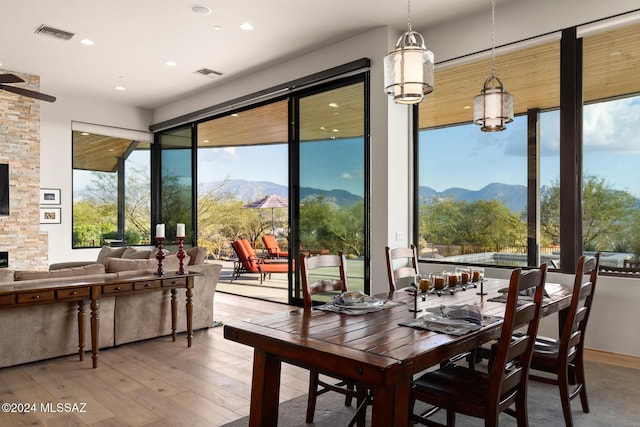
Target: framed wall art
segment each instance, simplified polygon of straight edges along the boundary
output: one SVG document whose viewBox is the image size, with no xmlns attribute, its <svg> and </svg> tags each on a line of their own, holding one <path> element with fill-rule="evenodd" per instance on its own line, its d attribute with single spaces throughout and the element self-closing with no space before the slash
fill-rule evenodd
<svg viewBox="0 0 640 427">
<path fill-rule="evenodd" d="M 55 189 L 42 188 L 40 191 L 40 205 L 61 205 L 61 189 Z"/>
<path fill-rule="evenodd" d="M 40 208 L 40 224 L 61 224 L 61 208 Z"/>
</svg>

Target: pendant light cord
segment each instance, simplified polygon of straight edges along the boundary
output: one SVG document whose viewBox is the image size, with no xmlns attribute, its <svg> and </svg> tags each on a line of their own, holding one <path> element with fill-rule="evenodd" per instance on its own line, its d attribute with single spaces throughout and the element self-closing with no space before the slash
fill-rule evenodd
<svg viewBox="0 0 640 427">
<path fill-rule="evenodd" d="M 408 0 L 408 31 L 411 32 L 412 30 L 411 13 L 411 4 L 410 0 Z"/>
<path fill-rule="evenodd" d="M 491 76 L 493 79 L 496 75 L 495 58 L 495 0 L 492 0 L 492 11 L 491 9 L 492 17 L 492 22 L 491 45 L 491 57 L 492 61 L 491 70 Z"/>
</svg>

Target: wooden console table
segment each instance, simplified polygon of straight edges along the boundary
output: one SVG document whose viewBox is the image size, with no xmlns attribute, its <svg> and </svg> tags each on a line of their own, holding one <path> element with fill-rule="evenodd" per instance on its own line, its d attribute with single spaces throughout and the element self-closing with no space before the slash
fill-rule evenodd
<svg viewBox="0 0 640 427">
<path fill-rule="evenodd" d="M 99 345 L 99 309 L 101 295 L 112 296 L 171 289 L 172 340 L 176 342 L 177 314 L 177 289 L 186 288 L 187 344 L 190 348 L 192 344 L 193 294 L 194 278 L 202 273 L 187 273 L 183 275 L 171 274 L 160 276 L 152 274 L 143 274 L 129 277 L 96 279 L 95 281 L 79 281 L 73 277 L 67 280 L 48 283 L 44 282 L 36 284 L 31 283 L 11 282 L 0 287 L 0 309 L 25 307 L 42 304 L 78 301 L 78 321 L 79 359 L 84 361 L 84 350 L 85 320 L 86 316 L 85 301 L 90 300 L 91 318 L 91 336 L 93 368 L 97 368 Z"/>
</svg>

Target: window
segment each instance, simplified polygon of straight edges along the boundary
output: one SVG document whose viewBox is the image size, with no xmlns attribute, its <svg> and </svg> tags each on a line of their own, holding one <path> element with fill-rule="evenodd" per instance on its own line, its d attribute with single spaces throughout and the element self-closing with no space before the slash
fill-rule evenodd
<svg viewBox="0 0 640 427">
<path fill-rule="evenodd" d="M 514 108 L 517 115 L 504 132 L 484 133 L 471 122 L 473 114 L 473 98 L 479 91 L 490 70 L 490 58 L 465 62 L 458 65 L 440 66 L 436 71 L 437 90 L 420 105 L 418 143 L 417 241 L 420 258 L 441 262 L 470 263 L 511 266 L 529 265 L 531 256 L 539 257 L 539 253 L 529 254 L 530 238 L 536 239 L 541 252 L 550 256 L 557 248 L 552 246 L 550 241 L 542 240 L 528 226 L 527 214 L 532 182 L 531 178 L 536 172 L 528 169 L 530 163 L 528 127 L 530 120 L 541 120 L 540 143 L 546 148 L 540 154 L 544 159 L 551 155 L 558 165 L 558 120 L 552 120 L 553 112 L 539 114 L 540 110 L 551 111 L 559 106 L 559 41 L 540 40 L 522 49 L 514 48 L 496 57 L 497 72 L 509 91 L 514 94 Z M 535 155 L 532 160 L 537 163 L 539 158 Z"/>
<path fill-rule="evenodd" d="M 198 243 L 216 258 L 233 256 L 232 242 L 239 238 L 247 238 L 254 246 L 262 247 L 261 234 L 266 233 L 273 234 L 284 251 L 288 244 L 288 208 L 246 209 L 242 207 L 272 193 L 288 199 L 288 99 L 228 114 L 197 124 L 198 144 Z"/>
<path fill-rule="evenodd" d="M 141 245 L 150 244 L 150 136 L 146 133 L 73 122 L 73 248 L 97 247 L 104 245 Z"/>
<path fill-rule="evenodd" d="M 640 43 L 640 23 L 618 25 L 612 20 L 563 31 L 564 40 L 577 33 L 574 43 L 563 44 L 563 55 L 576 55 L 576 74 L 566 74 L 564 86 L 560 81 L 560 43 L 554 41 L 538 44 L 530 39 L 521 50 L 516 44 L 497 57 L 497 73 L 514 96 L 516 118 L 501 135 L 483 135 L 470 123 L 472 91 L 467 82 L 482 81 L 477 70 L 490 68 L 486 60 L 439 67 L 436 72 L 437 91 L 419 107 L 418 176 L 418 198 L 417 237 L 421 258 L 448 262 L 505 265 L 536 265 L 539 261 L 559 265 L 561 252 L 565 255 L 561 271 L 571 272 L 575 266 L 569 265 L 574 253 L 606 252 L 601 262 L 605 268 L 623 268 L 625 258 L 640 257 L 640 143 L 637 136 L 640 111 L 640 76 L 637 72 Z M 575 105 L 585 104 L 571 116 L 582 120 L 582 131 L 561 132 L 560 90 L 570 94 L 573 82 L 579 82 Z M 474 245 L 474 231 L 485 239 L 494 238 L 494 249 Z M 493 187 L 494 181 L 504 185 L 502 192 L 486 196 L 478 192 Z M 526 186 L 524 210 L 514 209 L 516 194 L 521 194 Z M 521 256 L 522 226 L 526 227 L 527 257 Z M 561 205 L 582 215 L 577 224 L 575 215 L 561 215 Z M 480 207 L 480 201 L 494 204 L 490 215 Z M 512 217 L 500 214 L 503 207 L 509 207 Z M 522 144 L 529 147 L 522 159 Z M 528 170 L 523 184 L 521 171 Z M 486 226 L 473 229 L 470 224 Z M 495 241 L 508 243 L 501 247 Z M 575 148 L 560 150 L 568 145 Z"/>
<path fill-rule="evenodd" d="M 602 263 L 608 266 L 623 267 L 625 258 L 640 257 L 640 167 L 640 120 L 640 76 L 638 72 L 638 65 L 640 38 L 640 24 L 633 24 L 591 34 L 586 27 L 583 42 L 584 107 L 583 116 L 583 211 L 582 234 L 584 252 L 605 251 Z"/>
</svg>

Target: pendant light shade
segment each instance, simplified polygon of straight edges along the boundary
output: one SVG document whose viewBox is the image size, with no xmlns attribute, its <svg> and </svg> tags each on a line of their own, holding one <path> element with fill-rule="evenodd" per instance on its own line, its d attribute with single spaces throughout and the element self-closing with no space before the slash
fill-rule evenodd
<svg viewBox="0 0 640 427">
<path fill-rule="evenodd" d="M 492 61 L 490 77 L 485 80 L 481 93 L 474 98 L 474 123 L 481 126 L 481 131 L 488 132 L 502 131 L 506 128 L 506 124 L 513 121 L 513 97 L 505 88 L 501 80 L 496 76 L 495 61 L 495 0 L 492 0 L 492 25 L 491 48 L 491 55 Z"/>
<path fill-rule="evenodd" d="M 474 98 L 474 123 L 481 126 L 481 130 L 486 132 L 503 131 L 506 127 L 506 123 L 513 122 L 513 97 L 510 93 L 506 91 L 500 79 L 494 75 L 485 80 L 481 93 Z"/>
<path fill-rule="evenodd" d="M 395 102 L 401 104 L 416 104 L 423 100 L 425 95 L 433 91 L 434 71 L 434 56 L 432 52 L 426 49 L 423 37 L 415 31 L 407 31 L 401 36 L 395 46 L 395 50 L 384 57 L 385 90 L 388 95 L 392 96 Z"/>
<path fill-rule="evenodd" d="M 409 1 L 408 6 L 408 31 L 404 32 L 398 40 L 393 51 L 386 55 L 384 59 L 384 80 L 385 92 L 392 97 L 395 103 L 404 104 L 415 104 L 421 102 L 425 95 L 433 91 L 434 71 L 434 54 L 425 47 L 424 39 L 421 34 L 412 30 L 411 25 L 411 5 Z"/>
</svg>

